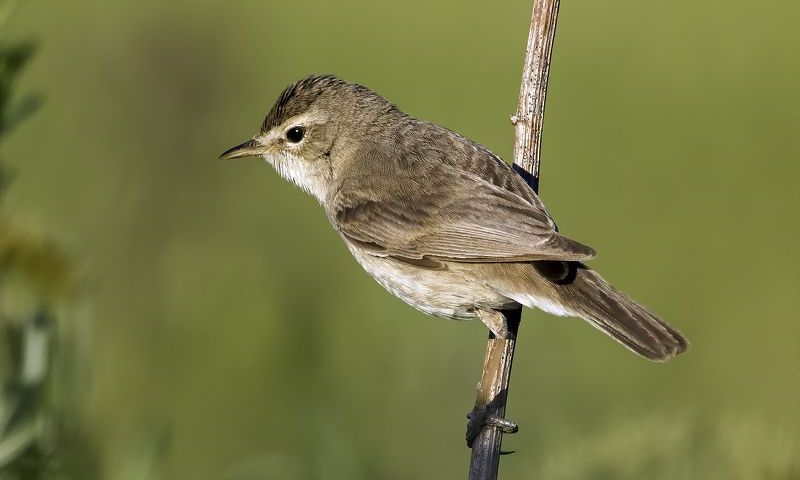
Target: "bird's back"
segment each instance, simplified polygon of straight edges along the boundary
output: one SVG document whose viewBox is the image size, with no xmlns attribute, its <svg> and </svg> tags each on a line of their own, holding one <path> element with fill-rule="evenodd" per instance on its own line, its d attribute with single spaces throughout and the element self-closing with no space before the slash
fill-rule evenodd
<svg viewBox="0 0 800 480">
<path fill-rule="evenodd" d="M 529 185 L 514 171 L 510 165 L 484 146 L 446 128 L 433 123 L 409 117 L 397 130 L 395 139 L 399 156 L 408 158 L 407 152 L 415 152 L 416 156 L 439 162 L 443 166 L 473 175 L 495 186 L 513 193 L 527 202 L 544 210 L 544 206 Z M 407 168 L 414 168 L 413 162 L 397 158 Z"/>
</svg>

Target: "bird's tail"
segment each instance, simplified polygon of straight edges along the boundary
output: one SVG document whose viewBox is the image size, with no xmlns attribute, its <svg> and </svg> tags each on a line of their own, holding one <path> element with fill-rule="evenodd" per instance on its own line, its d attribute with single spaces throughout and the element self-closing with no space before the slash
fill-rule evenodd
<svg viewBox="0 0 800 480">
<path fill-rule="evenodd" d="M 636 353 L 653 361 L 666 361 L 687 350 L 688 342 L 678 331 L 626 295 L 609 284 L 598 274 L 584 265 L 577 262 L 535 262 L 534 266 L 541 276 L 537 280 L 549 283 L 546 288 L 536 288 L 537 292 L 547 292 L 546 298 L 525 295 L 514 299 L 528 306 L 541 308 L 558 314 L 580 317 Z"/>
</svg>

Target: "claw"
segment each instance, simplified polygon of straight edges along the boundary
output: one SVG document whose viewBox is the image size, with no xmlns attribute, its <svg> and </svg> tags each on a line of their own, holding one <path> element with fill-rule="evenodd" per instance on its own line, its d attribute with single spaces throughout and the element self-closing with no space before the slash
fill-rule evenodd
<svg viewBox="0 0 800 480">
<path fill-rule="evenodd" d="M 503 433 L 510 434 L 517 433 L 519 429 L 517 424 L 513 422 L 506 419 L 501 418 L 494 416 L 487 416 L 484 424 L 487 426 L 493 426 L 499 428 Z"/>
<path fill-rule="evenodd" d="M 510 434 L 517 433 L 519 429 L 517 424 L 511 421 L 492 415 L 487 414 L 485 407 L 481 408 L 476 406 L 467 416 L 468 420 L 467 428 L 465 437 L 468 448 L 472 448 L 475 440 L 482 429 L 487 426 L 491 427 L 495 427 L 499 429 L 504 433 Z M 515 452 L 509 451 L 507 452 L 501 452 L 501 454 L 510 454 Z"/>
</svg>

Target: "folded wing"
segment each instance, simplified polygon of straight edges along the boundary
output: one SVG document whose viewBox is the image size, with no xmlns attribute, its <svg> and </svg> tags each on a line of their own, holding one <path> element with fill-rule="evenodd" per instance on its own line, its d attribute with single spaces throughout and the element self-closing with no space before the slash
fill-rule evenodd
<svg viewBox="0 0 800 480">
<path fill-rule="evenodd" d="M 358 191 L 343 187 L 336 196 L 331 216 L 333 222 L 343 236 L 375 255 L 414 259 L 426 258 L 459 262 L 518 262 L 540 260 L 584 260 L 595 256 L 595 251 L 589 247 L 560 235 L 555 229 L 555 225 L 539 202 L 532 203 L 473 174 L 453 169 L 449 171 L 428 172 L 427 178 L 411 178 L 399 173 L 390 187 L 364 188 L 370 182 L 360 181 Z"/>
</svg>

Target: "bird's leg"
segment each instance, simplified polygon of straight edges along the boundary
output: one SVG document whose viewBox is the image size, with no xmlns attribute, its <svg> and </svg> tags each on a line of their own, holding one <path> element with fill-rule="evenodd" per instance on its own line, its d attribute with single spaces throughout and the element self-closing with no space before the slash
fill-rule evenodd
<svg viewBox="0 0 800 480">
<path fill-rule="evenodd" d="M 478 386 L 476 402 L 471 412 L 467 415 L 468 421 L 466 435 L 467 446 L 471 448 L 478 435 L 484 427 L 496 427 L 504 433 L 516 433 L 519 429 L 515 423 L 489 412 L 498 410 L 492 407 L 498 401 L 504 403 L 505 389 L 496 393 L 492 385 L 493 381 L 491 375 L 487 378 L 487 374 L 497 369 L 499 365 L 494 362 L 502 362 L 505 357 L 502 355 L 503 343 L 513 341 L 516 332 L 516 328 L 511 333 L 505 316 L 499 311 L 488 309 L 478 309 L 474 312 L 490 330 L 495 338 L 491 340 L 481 382 Z"/>
<path fill-rule="evenodd" d="M 490 309 L 476 309 L 475 313 L 478 317 L 494 335 L 497 339 L 504 339 L 509 338 L 510 334 L 505 316 L 501 312 Z"/>
</svg>

